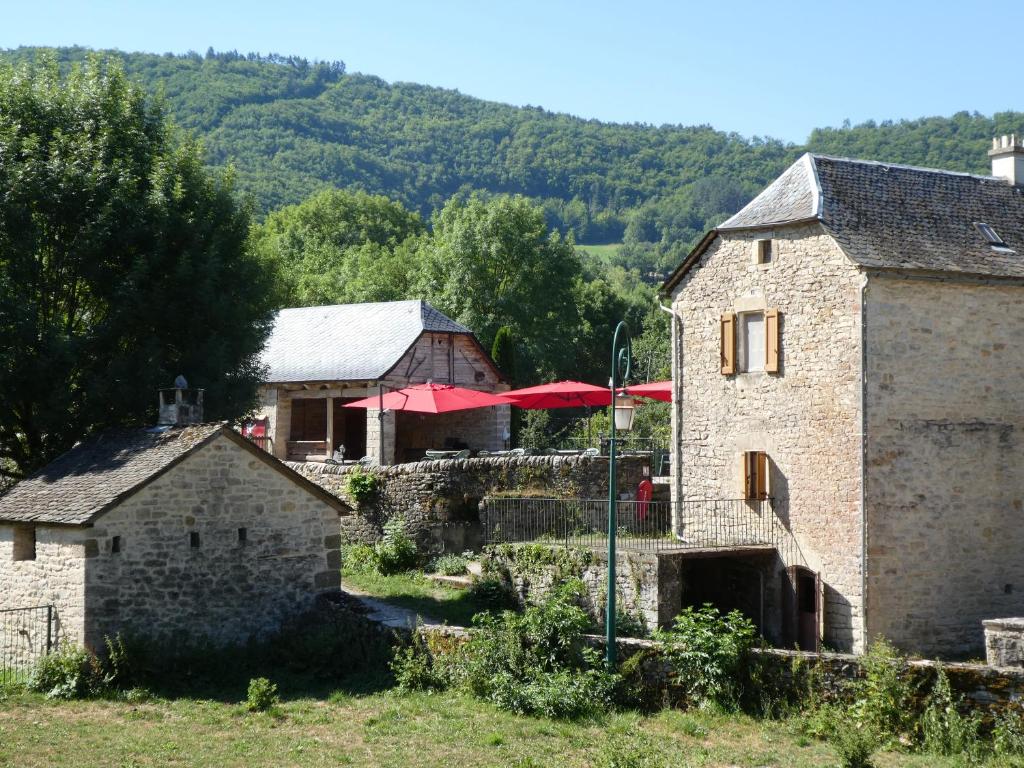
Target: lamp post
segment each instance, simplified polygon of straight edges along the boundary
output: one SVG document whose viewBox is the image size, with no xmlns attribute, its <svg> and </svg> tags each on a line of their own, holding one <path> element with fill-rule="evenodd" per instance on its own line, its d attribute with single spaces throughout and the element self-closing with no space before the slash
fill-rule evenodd
<svg viewBox="0 0 1024 768">
<path fill-rule="evenodd" d="M 616 328 L 613 339 L 610 387 L 612 399 L 612 412 L 610 422 L 609 465 L 608 545 L 607 560 L 608 572 L 606 614 L 606 662 L 610 669 L 615 666 L 617 653 L 616 640 L 616 569 L 617 497 L 616 466 L 616 430 L 629 431 L 632 427 L 634 408 L 633 399 L 624 392 L 620 395 L 617 390 L 624 386 L 630 375 L 631 361 L 631 342 L 629 328 L 625 321 L 621 321 Z"/>
</svg>

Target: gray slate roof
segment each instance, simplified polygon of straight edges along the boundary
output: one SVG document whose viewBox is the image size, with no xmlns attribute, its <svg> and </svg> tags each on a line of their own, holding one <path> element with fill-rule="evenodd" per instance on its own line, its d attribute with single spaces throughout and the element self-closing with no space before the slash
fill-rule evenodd
<svg viewBox="0 0 1024 768">
<path fill-rule="evenodd" d="M 771 227 L 817 219 L 854 262 L 868 268 L 931 271 L 1000 278 L 1024 278 L 1024 190 L 998 178 L 894 164 L 834 157 L 806 153 L 746 206 L 711 233 Z M 988 223 L 1014 252 L 993 249 L 975 227 L 974 222 Z M 708 236 L 666 283 L 664 289 L 670 291 L 713 238 Z"/>
<path fill-rule="evenodd" d="M 283 309 L 278 313 L 273 330 L 263 352 L 262 361 L 268 370 L 267 381 L 271 383 L 315 381 L 345 381 L 378 379 L 388 373 L 424 331 L 472 335 L 469 329 L 447 317 L 422 300 L 400 301 Z"/>
<path fill-rule="evenodd" d="M 108 431 L 77 445 L 32 476 L 20 482 L 0 498 L 0 521 L 7 521 L 81 525 L 87 523 L 186 456 L 191 450 L 211 439 L 225 427 L 217 423 L 174 428 L 161 432 L 153 432 L 142 429 L 127 429 Z"/>
</svg>

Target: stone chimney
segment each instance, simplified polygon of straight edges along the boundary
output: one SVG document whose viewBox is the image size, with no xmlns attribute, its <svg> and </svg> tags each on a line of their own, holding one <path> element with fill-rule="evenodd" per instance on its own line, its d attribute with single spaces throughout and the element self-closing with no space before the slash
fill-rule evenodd
<svg viewBox="0 0 1024 768">
<path fill-rule="evenodd" d="M 182 426 L 201 423 L 203 419 L 203 389 L 189 389 L 183 376 L 178 376 L 173 388 L 159 390 L 159 409 L 158 426 Z"/>
<path fill-rule="evenodd" d="M 1012 134 L 994 138 L 992 148 L 988 153 L 992 166 L 992 176 L 1004 178 L 1012 185 L 1024 185 L 1024 145 Z"/>
</svg>

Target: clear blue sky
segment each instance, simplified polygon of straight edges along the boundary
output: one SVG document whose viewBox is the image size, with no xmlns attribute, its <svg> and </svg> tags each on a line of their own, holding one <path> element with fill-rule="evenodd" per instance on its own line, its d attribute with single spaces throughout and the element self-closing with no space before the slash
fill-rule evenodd
<svg viewBox="0 0 1024 768">
<path fill-rule="evenodd" d="M 452 88 L 471 95 L 514 104 L 529 104 L 609 121 L 711 125 L 722 130 L 802 141 L 813 127 L 863 121 L 919 117 L 967 110 L 985 113 L 1024 108 L 1018 75 L 1020 42 L 1024 31 L 1024 4 L 1016 0 L 930 0 L 739 0 L 710 2 L 638 0 L 370 0 L 356 3 L 345 0 L 63 0 L 4 0 L 0 14 L 0 47 L 74 44 L 131 51 L 178 52 L 207 49 L 272 52 L 346 61 L 349 71 Z"/>
</svg>

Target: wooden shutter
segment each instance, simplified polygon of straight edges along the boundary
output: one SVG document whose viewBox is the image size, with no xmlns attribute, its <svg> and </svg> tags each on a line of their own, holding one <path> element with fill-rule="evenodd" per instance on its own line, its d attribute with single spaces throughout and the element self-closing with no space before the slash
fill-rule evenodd
<svg viewBox="0 0 1024 768">
<path fill-rule="evenodd" d="M 720 321 L 720 343 L 721 373 L 726 375 L 735 373 L 736 363 L 736 316 L 732 313 L 722 313 Z"/>
<path fill-rule="evenodd" d="M 765 360 L 765 372 L 776 373 L 779 371 L 779 313 L 777 309 L 767 309 L 764 314 L 765 322 L 766 355 Z"/>
<path fill-rule="evenodd" d="M 755 498 L 761 500 L 767 499 L 769 494 L 768 471 L 768 458 L 766 453 L 762 452 L 755 452 L 754 455 L 756 469 Z"/>
</svg>

